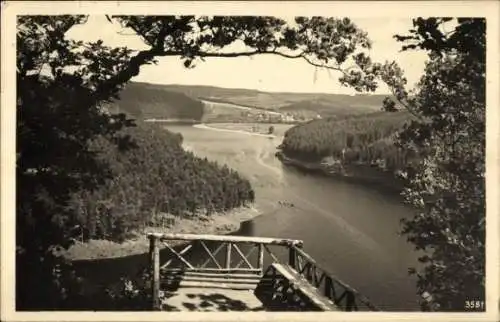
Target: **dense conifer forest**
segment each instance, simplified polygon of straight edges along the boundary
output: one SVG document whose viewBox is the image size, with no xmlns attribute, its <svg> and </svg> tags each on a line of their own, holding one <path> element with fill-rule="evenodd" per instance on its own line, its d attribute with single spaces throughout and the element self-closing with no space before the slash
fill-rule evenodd
<svg viewBox="0 0 500 322">
<path fill-rule="evenodd" d="M 398 148 L 394 144 L 394 136 L 411 118 L 409 113 L 401 111 L 395 113 L 377 112 L 361 115 L 354 115 L 341 118 L 328 118 L 315 120 L 295 126 L 287 131 L 280 147 L 282 151 L 286 156 L 309 162 L 318 162 L 327 157 L 332 157 L 344 164 L 376 164 L 385 170 L 396 170 L 404 166 L 408 160 L 409 155 Z"/>
<path fill-rule="evenodd" d="M 170 90 L 163 85 L 135 82 L 130 82 L 120 94 L 121 99 L 115 102 L 110 107 L 113 111 L 125 113 L 139 119 L 171 119 L 200 121 L 204 113 L 204 108 L 202 102 L 183 93 Z"/>
<path fill-rule="evenodd" d="M 164 213 L 181 217 L 194 217 L 200 214 L 209 215 L 215 212 L 222 212 L 254 201 L 254 193 L 249 182 L 227 166 L 200 158 L 182 148 L 182 136 L 168 131 L 155 124 L 138 123 L 137 126 L 122 130 L 122 137 L 132 136 L 133 148 L 123 151 L 103 135 L 90 143 L 90 148 L 97 153 L 100 161 L 110 165 L 111 176 L 96 191 L 80 190 L 73 194 L 70 207 L 77 216 L 76 221 L 83 229 L 82 233 L 85 238 L 121 240 L 127 237 L 130 232 L 148 226 L 162 225 L 161 218 Z"/>
</svg>

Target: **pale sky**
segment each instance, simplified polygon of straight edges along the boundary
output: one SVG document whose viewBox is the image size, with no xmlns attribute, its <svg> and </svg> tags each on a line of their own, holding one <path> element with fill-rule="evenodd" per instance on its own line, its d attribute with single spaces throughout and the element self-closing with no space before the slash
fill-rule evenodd
<svg viewBox="0 0 500 322">
<path fill-rule="evenodd" d="M 280 57 L 279 56 L 261 56 L 230 58 L 207 58 L 205 62 L 199 62 L 194 69 L 185 69 L 179 57 L 165 57 L 159 58 L 159 64 L 142 67 L 139 75 L 131 80 L 152 83 L 165 84 L 208 85 L 232 88 L 241 88 L 256 89 L 264 91 L 341 93 L 352 94 L 354 90 L 340 86 L 337 80 L 339 76 L 336 72 L 316 68 L 300 60 L 293 60 Z M 367 32 L 373 43 L 370 55 L 374 61 L 383 62 L 387 60 L 396 60 L 404 70 L 410 86 L 417 82 L 423 70 L 426 54 L 422 52 L 400 52 L 401 46 L 392 36 L 396 33 L 405 34 L 412 28 L 411 18 L 353 18 L 354 23 Z M 74 27 L 68 33 L 70 38 L 88 41 L 103 40 L 104 44 L 112 46 L 126 46 L 130 48 L 139 50 L 148 48 L 139 38 L 130 31 L 122 29 L 118 23 L 111 23 L 103 16 L 90 16 L 87 24 Z M 377 92 L 382 93 L 386 91 L 386 87 L 382 87 Z"/>
</svg>

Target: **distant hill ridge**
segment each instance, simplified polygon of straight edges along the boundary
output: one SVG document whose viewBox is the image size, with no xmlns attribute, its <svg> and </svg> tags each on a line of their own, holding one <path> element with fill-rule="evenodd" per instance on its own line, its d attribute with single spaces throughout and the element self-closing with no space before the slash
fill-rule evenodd
<svg viewBox="0 0 500 322">
<path fill-rule="evenodd" d="M 210 100 L 281 112 L 306 112 L 328 116 L 343 116 L 349 114 L 359 114 L 369 113 L 380 109 L 383 100 L 386 95 L 376 95 L 358 94 L 353 96 L 344 94 L 303 93 L 285 93 L 265 92 L 252 89 L 237 89 L 200 85 L 182 85 L 170 84 L 166 85 L 137 82 L 130 82 L 120 94 L 121 99 L 113 104 L 112 111 L 125 112 L 137 118 L 146 119 L 172 119 L 202 121 L 207 111 L 200 100 Z"/>
<path fill-rule="evenodd" d="M 301 102 L 305 103 L 314 101 L 315 103 L 323 105 L 335 104 L 339 104 L 360 109 L 380 109 L 383 100 L 387 95 L 358 94 L 354 95 L 341 94 L 284 92 L 266 92 L 252 89 L 228 88 L 200 85 L 187 85 L 169 84 L 163 86 L 167 89 L 181 92 L 192 97 L 196 97 L 202 99 L 212 99 L 216 101 L 231 103 L 245 106 L 252 107 L 276 110 L 291 110 L 295 109 L 293 104 Z"/>
<path fill-rule="evenodd" d="M 281 95 L 289 95 L 312 96 L 316 97 L 319 96 L 339 96 L 352 97 L 381 96 L 387 96 L 384 94 L 366 94 L 358 93 L 354 95 L 344 94 L 338 94 L 315 92 L 283 92 L 265 91 L 253 89 L 220 87 L 208 85 L 193 85 L 171 84 L 156 84 L 141 82 L 133 82 L 139 84 L 151 85 L 156 86 L 162 86 L 171 90 L 175 90 L 182 91 L 191 90 L 204 95 L 203 92 L 208 93 L 213 93 L 215 94 L 225 92 L 229 92 L 239 94 L 241 95 L 246 94 L 258 94 Z"/>
</svg>

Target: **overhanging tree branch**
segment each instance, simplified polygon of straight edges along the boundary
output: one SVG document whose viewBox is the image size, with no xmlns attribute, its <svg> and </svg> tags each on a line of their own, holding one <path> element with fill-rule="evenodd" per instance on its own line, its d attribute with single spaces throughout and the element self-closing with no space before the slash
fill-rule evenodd
<svg viewBox="0 0 500 322">
<path fill-rule="evenodd" d="M 354 67 L 360 69 L 353 73 L 349 72 L 352 67 L 346 68 L 341 67 L 347 58 L 354 55 L 357 47 L 367 48 L 369 41 L 365 34 L 347 19 L 324 18 L 320 17 L 307 18 L 301 17 L 296 18 L 297 28 L 289 26 L 286 21 L 273 17 L 201 17 L 187 16 L 183 17 L 163 16 L 114 16 L 106 18 L 118 20 L 122 26 L 133 29 L 152 48 L 139 52 L 115 75 L 99 85 L 100 89 L 96 93 L 96 98 L 99 99 L 99 92 L 113 91 L 115 98 L 122 86 L 139 73 L 140 66 L 151 63 L 157 57 L 179 56 L 184 62 L 185 66 L 189 67 L 193 59 L 222 58 L 249 57 L 259 55 L 273 55 L 290 59 L 302 59 L 311 66 L 341 72 L 343 76 L 342 83 L 353 86 L 358 90 L 362 88 L 369 90 L 376 88 L 372 71 L 360 65 Z M 223 48 L 242 40 L 248 50 L 224 52 Z M 206 45 L 211 49 L 201 50 Z"/>
<path fill-rule="evenodd" d="M 163 42 L 159 41 L 155 47 L 148 50 L 139 51 L 136 56 L 132 57 L 127 67 L 113 77 L 101 84 L 98 91 L 96 91 L 97 97 L 99 100 L 99 92 L 107 92 L 112 89 L 119 89 L 120 86 L 139 74 L 140 68 L 141 66 L 149 63 L 156 57 L 181 57 L 185 55 L 185 51 L 175 50 L 162 51 Z M 290 59 L 302 59 L 313 66 L 341 72 L 345 75 L 347 75 L 346 71 L 338 67 L 337 67 L 316 63 L 306 56 L 304 52 L 297 54 L 289 54 L 273 50 L 256 50 L 252 51 L 232 52 L 227 53 L 221 52 L 197 52 L 192 56 L 202 58 L 226 58 L 247 57 L 259 55 L 275 55 Z"/>
</svg>

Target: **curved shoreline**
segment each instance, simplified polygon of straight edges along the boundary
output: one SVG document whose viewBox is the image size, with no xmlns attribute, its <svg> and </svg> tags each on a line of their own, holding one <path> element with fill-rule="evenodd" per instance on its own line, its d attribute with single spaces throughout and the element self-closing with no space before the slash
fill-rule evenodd
<svg viewBox="0 0 500 322">
<path fill-rule="evenodd" d="M 399 195 L 403 188 L 402 183 L 393 176 L 387 173 L 370 169 L 366 167 L 353 165 L 347 166 L 349 170 L 349 174 L 339 172 L 331 166 L 323 165 L 319 163 L 306 162 L 286 156 L 279 148 L 275 155 L 284 165 L 291 166 L 299 170 L 313 172 L 323 176 L 358 184 L 372 185 L 382 189 Z M 249 132 L 242 130 L 224 129 L 206 125 L 204 123 L 192 125 L 196 128 L 208 130 L 235 133 L 257 136 L 266 137 L 283 140 L 284 136 L 279 136 L 267 134 Z M 258 158 L 257 162 L 266 167 L 267 167 L 262 160 Z"/>
<path fill-rule="evenodd" d="M 107 240 L 90 240 L 86 242 L 77 242 L 66 251 L 62 253 L 64 257 L 72 261 L 76 261 L 102 259 L 110 259 L 142 254 L 148 253 L 149 249 L 149 240 L 145 237 L 148 232 L 209 234 L 224 235 L 236 232 L 240 229 L 243 222 L 251 220 L 265 214 L 261 211 L 253 205 L 236 208 L 223 213 L 215 213 L 209 216 L 201 215 L 193 219 L 170 216 L 175 223 L 165 228 L 159 227 L 155 228 L 153 227 L 144 229 L 144 231 L 137 231 L 133 237 L 121 243 Z M 182 241 L 173 241 L 170 245 L 176 246 L 185 243 Z"/>
<path fill-rule="evenodd" d="M 147 232 L 155 231 L 183 233 L 191 233 L 214 234 L 222 235 L 234 233 L 241 229 L 241 224 L 262 215 L 266 214 L 258 209 L 255 203 L 248 207 L 242 207 L 233 209 L 224 213 L 216 213 L 209 216 L 201 216 L 191 219 L 172 217 L 175 218 L 174 224 L 164 228 L 149 228 L 144 231 L 139 231 L 135 233 L 135 237 L 130 238 L 122 243 L 105 240 L 90 240 L 86 242 L 77 242 L 62 254 L 68 259 L 73 261 L 101 259 L 109 259 L 147 253 L 149 249 L 149 243 L 145 236 Z M 273 138 L 279 138 L 275 135 L 258 133 L 254 133 L 242 130 L 223 129 L 205 125 L 206 124 L 194 124 L 193 127 L 206 130 L 226 132 L 255 136 Z M 193 147 L 183 144 L 184 150 L 194 152 Z M 262 160 L 256 160 L 260 163 L 264 166 Z"/>
<path fill-rule="evenodd" d="M 71 260 L 82 260 L 114 258 L 146 253 L 148 252 L 149 244 L 145 236 L 146 232 L 154 231 L 185 233 L 222 234 L 229 234 L 237 232 L 241 227 L 242 223 L 266 214 L 257 208 L 254 202 L 250 207 L 237 208 L 224 213 L 217 213 L 210 216 L 199 216 L 193 219 L 175 218 L 174 224 L 164 228 L 150 228 L 144 231 L 136 231 L 136 236 L 121 243 L 104 240 L 91 240 L 87 242 L 78 242 L 65 252 L 64 256 Z M 393 185 L 390 179 L 378 180 L 360 175 L 347 176 L 334 171 L 320 164 L 309 164 L 289 157 L 278 151 L 275 155 L 283 164 L 295 167 L 300 170 L 313 171 L 328 177 L 333 177 L 357 183 L 372 184 L 388 187 L 392 190 L 399 189 Z M 256 133 L 242 130 L 218 128 L 201 123 L 192 125 L 195 128 L 214 131 L 243 134 L 244 135 L 265 137 L 275 139 L 280 139 L 284 137 L 271 134 Z M 262 150 L 256 154 L 256 162 L 267 168 L 271 168 L 262 159 Z M 194 152 L 193 147 L 185 145 L 185 150 Z"/>
<path fill-rule="evenodd" d="M 365 166 L 349 165 L 343 167 L 349 168 L 346 174 L 340 172 L 332 166 L 324 165 L 318 162 L 305 162 L 295 158 L 291 158 L 281 151 L 279 149 L 275 156 L 285 165 L 293 167 L 299 170 L 316 173 L 323 176 L 337 179 L 356 184 L 360 184 L 373 185 L 384 190 L 399 194 L 402 191 L 403 187 L 402 183 L 394 176 L 387 172 L 378 171 Z"/>
<path fill-rule="evenodd" d="M 281 142 L 285 136 L 279 136 L 271 134 L 267 134 L 251 132 L 243 130 L 224 129 L 206 125 L 207 124 L 197 124 L 192 126 L 196 128 L 208 130 L 226 132 L 242 134 L 254 136 L 266 137 L 274 139 L 279 139 Z M 256 160 L 261 166 L 271 170 L 271 171 L 276 172 L 276 168 L 273 167 L 265 163 L 262 157 L 263 153 L 262 149 L 258 150 L 260 151 L 256 151 Z M 191 147 L 186 146 L 187 149 Z"/>
</svg>

